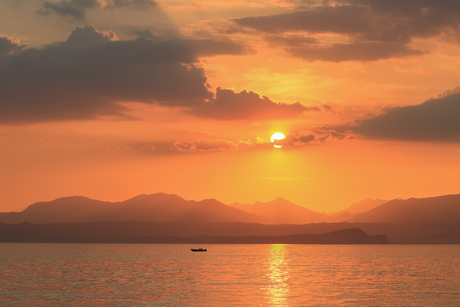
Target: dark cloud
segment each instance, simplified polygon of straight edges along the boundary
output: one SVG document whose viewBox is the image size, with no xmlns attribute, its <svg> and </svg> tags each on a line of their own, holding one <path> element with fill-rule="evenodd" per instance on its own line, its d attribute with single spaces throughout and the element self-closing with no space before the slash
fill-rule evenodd
<svg viewBox="0 0 460 307">
<path fill-rule="evenodd" d="M 301 40 L 295 45 L 292 40 L 286 40 L 285 45 L 288 51 L 294 55 L 307 60 L 341 61 L 354 60 L 370 61 L 392 57 L 398 57 L 420 55 L 426 53 L 409 46 L 414 38 L 427 38 L 452 33 L 456 37 L 460 37 L 460 2 L 455 0 L 407 0 L 403 1 L 391 0 L 340 0 L 335 2 L 325 1 L 303 1 L 304 5 L 300 11 L 270 16 L 248 17 L 233 20 L 237 25 L 268 33 L 277 34 L 295 32 L 303 32 L 306 37 L 328 33 L 336 34 L 341 37 L 341 41 L 327 45 L 319 44 L 315 47 L 301 46 Z M 356 56 L 349 56 L 340 57 L 340 52 L 357 52 Z M 343 38 L 349 39 L 352 43 L 344 44 Z"/>
<path fill-rule="evenodd" d="M 19 41 L 16 41 L 6 36 L 0 36 L 0 56 L 3 54 L 9 54 L 9 53 L 23 49 L 25 47 L 24 45 L 20 45 Z"/>
<path fill-rule="evenodd" d="M 415 0 L 396 1 L 378 0 L 343 0 L 338 2 L 343 5 L 328 6 L 324 1 L 321 5 L 312 6 L 305 10 L 271 16 L 249 17 L 233 20 L 239 25 L 270 33 L 279 33 L 295 31 L 306 31 L 310 33 L 336 33 L 373 40 L 406 42 L 413 37 L 429 37 L 439 34 L 442 29 L 447 28 L 457 29 L 460 22 L 460 6 L 457 1 Z"/>
<path fill-rule="evenodd" d="M 278 46 L 297 47 L 302 47 L 318 43 L 318 39 L 314 37 L 312 37 L 297 35 L 280 36 L 278 35 L 270 35 L 265 38 L 267 42 L 268 42 L 273 45 Z"/>
<path fill-rule="evenodd" d="M 450 142 L 460 142 L 460 86 L 451 91 L 446 91 L 442 97 L 429 100 L 419 105 L 402 107 L 398 107 L 387 109 L 385 113 L 370 119 L 358 121 L 356 127 L 352 127 L 351 131 L 358 133 L 367 138 L 376 139 L 385 139 L 415 141 Z"/>
<path fill-rule="evenodd" d="M 407 15 L 411 15 L 423 13 L 428 14 L 430 10 L 454 14 L 460 10 L 460 3 L 455 0 L 406 0 L 402 1 L 398 0 L 340 0 L 336 2 L 351 5 L 361 5 L 368 6 L 378 13 L 386 13 Z"/>
<path fill-rule="evenodd" d="M 149 7 L 156 6 L 156 2 L 152 0 L 108 0 L 104 6 L 97 0 L 62 0 L 59 2 L 44 1 L 43 6 L 36 12 L 45 16 L 52 12 L 57 14 L 63 17 L 70 17 L 78 20 L 82 20 L 86 18 L 86 9 L 102 8 L 109 9 L 123 7 L 129 7 L 143 9 L 148 9 Z"/>
<path fill-rule="evenodd" d="M 245 90 L 237 93 L 230 89 L 224 89 L 218 88 L 215 97 L 208 103 L 192 108 L 191 113 L 200 117 L 222 120 L 251 120 L 280 119 L 294 117 L 306 111 L 317 111 L 322 110 L 318 107 L 307 107 L 298 102 L 293 104 L 279 103 L 272 102 L 267 96 L 261 96 L 255 92 Z"/>
<path fill-rule="evenodd" d="M 99 4 L 97 0 L 63 0 L 59 2 L 54 2 L 46 1 L 43 3 L 43 7 L 37 11 L 37 13 L 47 16 L 51 11 L 63 17 L 70 17 L 79 20 L 86 18 L 86 9 L 91 8 L 99 7 Z"/>
<path fill-rule="evenodd" d="M 116 38 L 115 34 L 111 31 L 103 31 L 105 32 L 98 31 L 92 26 L 88 26 L 84 27 L 76 27 L 69 35 L 66 42 L 68 46 L 94 46 L 98 45 L 100 46 L 109 43 Z"/>
<path fill-rule="evenodd" d="M 112 41 L 115 36 L 112 32 L 99 32 L 92 26 L 76 28 L 69 36 L 67 41 L 47 46 L 41 49 L 31 48 L 0 56 L 0 122 L 17 123 L 21 122 L 95 118 L 102 115 L 123 115 L 123 108 L 116 103 L 133 101 L 171 106 L 195 106 L 212 97 L 212 93 L 208 90 L 207 79 L 203 69 L 195 64 L 198 60 L 192 51 L 185 44 L 178 40 L 153 41 L 141 38 L 127 41 Z"/>
<path fill-rule="evenodd" d="M 124 7 L 131 7 L 135 8 L 144 9 L 157 5 L 155 1 L 151 0 L 113 0 L 107 2 L 107 7 L 109 8 Z"/>
<path fill-rule="evenodd" d="M 252 17 L 248 17 L 232 20 L 239 25 L 251 28 L 259 31 L 271 33 L 279 33 L 295 31 L 307 31 L 311 33 L 319 33 L 330 32 L 344 34 L 358 34 L 362 32 L 364 28 L 369 25 L 371 16 L 368 15 L 369 9 L 363 7 L 353 6 L 323 6 L 319 7 L 314 7 L 310 10 L 282 14 L 269 16 Z"/>
<path fill-rule="evenodd" d="M 191 49 L 195 52 L 197 56 L 201 56 L 206 57 L 206 56 L 227 55 L 238 55 L 249 54 L 254 53 L 254 50 L 245 45 L 239 44 L 232 42 L 228 42 L 218 41 L 210 39 L 202 39 L 200 40 L 185 40 L 184 42 L 189 45 Z"/>
<path fill-rule="evenodd" d="M 335 44 L 325 47 L 300 47 L 286 48 L 287 51 L 294 56 L 301 58 L 308 61 L 314 61 L 318 60 L 323 61 L 337 62 L 348 61 L 373 61 L 382 59 L 397 58 L 405 57 L 415 55 L 421 55 L 429 52 L 410 48 L 404 44 L 392 42 L 356 42 L 349 44 Z"/>
<path fill-rule="evenodd" d="M 256 52 L 248 46 L 230 41 L 219 41 L 211 39 L 192 39 L 182 38 L 181 41 L 191 50 L 199 57 L 204 57 L 222 55 L 237 55 L 252 54 Z M 140 31 L 133 31 L 133 33 L 139 36 L 149 40 L 157 40 L 162 38 L 155 35 L 149 30 L 142 30 Z"/>
</svg>

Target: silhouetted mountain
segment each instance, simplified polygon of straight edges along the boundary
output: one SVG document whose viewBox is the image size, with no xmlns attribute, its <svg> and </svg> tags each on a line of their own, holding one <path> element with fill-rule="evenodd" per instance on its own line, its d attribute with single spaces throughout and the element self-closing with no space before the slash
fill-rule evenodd
<svg viewBox="0 0 460 307">
<path fill-rule="evenodd" d="M 392 200 L 367 212 L 358 214 L 348 220 L 350 222 L 382 223 L 415 224 L 457 223 L 460 223 L 460 194 L 456 195 L 450 195 L 427 198 L 413 198 L 405 200 Z"/>
<path fill-rule="evenodd" d="M 89 222 L 106 221 L 184 221 L 207 222 L 253 222 L 262 223 L 267 222 L 265 218 L 230 207 L 216 200 L 211 199 L 199 201 L 188 201 L 176 195 L 170 195 L 161 193 L 150 195 L 140 195 L 122 202 L 103 202 L 78 196 L 61 198 L 53 201 L 35 203 L 21 212 L 0 213 L 0 223 L 20 223 L 24 222 L 37 223 Z"/>
<path fill-rule="evenodd" d="M 359 228 L 370 235 L 387 234 L 390 242 L 436 242 L 455 242 L 460 235 L 460 195 L 451 195 L 420 199 L 394 200 L 383 204 L 367 212 L 359 213 L 350 218 L 348 211 L 342 213 L 342 218 L 349 217 L 348 222 L 330 223 L 331 219 L 327 214 L 313 211 L 296 205 L 282 198 L 269 202 L 257 202 L 251 205 L 234 204 L 230 207 L 216 200 L 188 201 L 176 195 L 160 193 L 151 195 L 140 195 L 122 202 L 104 202 L 78 196 L 60 198 L 52 201 L 35 203 L 21 212 L 0 213 L 0 222 L 10 224 L 28 222 L 36 224 L 63 223 L 87 223 L 79 226 L 61 226 L 76 235 L 102 233 L 100 228 L 109 227 L 111 232 L 103 236 L 121 235 L 125 232 L 132 232 L 133 236 L 277 236 L 300 234 L 318 234 L 352 228 Z M 99 222 L 124 222 L 115 228 Z M 141 221 L 157 223 L 146 224 Z M 237 207 L 250 211 L 245 212 Z"/>
<path fill-rule="evenodd" d="M 61 223 L 76 222 L 82 217 L 90 215 L 113 205 L 114 203 L 95 200 L 80 196 L 73 196 L 69 197 L 64 197 L 48 202 L 38 202 L 29 206 L 21 212 L 14 212 L 0 213 L 0 223 L 20 223 L 24 222 L 37 223 Z"/>
<path fill-rule="evenodd" d="M 378 199 L 372 199 L 368 198 L 361 201 L 357 202 L 353 204 L 347 208 L 338 212 L 337 211 L 337 215 L 342 213 L 347 212 L 351 214 L 355 214 L 369 211 L 387 202 L 388 202 L 388 200 Z"/>
<path fill-rule="evenodd" d="M 328 222 L 343 222 L 349 220 L 354 216 L 359 213 L 366 212 L 387 202 L 387 200 L 377 199 L 373 200 L 373 199 L 368 198 L 353 204 L 347 208 L 338 212 L 329 213 L 329 218 Z"/>
<path fill-rule="evenodd" d="M 301 206 L 295 204 L 283 198 L 278 198 L 272 201 L 264 202 L 257 201 L 253 204 L 245 204 L 235 203 L 229 204 L 229 206 L 240 209 L 249 213 L 255 214 L 267 218 L 269 224 L 303 224 L 328 221 L 330 217 L 325 213 L 319 213 Z"/>
</svg>

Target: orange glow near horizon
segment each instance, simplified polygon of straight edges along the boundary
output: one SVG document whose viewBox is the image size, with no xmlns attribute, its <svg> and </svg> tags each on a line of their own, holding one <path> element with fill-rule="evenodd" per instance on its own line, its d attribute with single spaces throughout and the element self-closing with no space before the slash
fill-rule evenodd
<svg viewBox="0 0 460 307">
<path fill-rule="evenodd" d="M 321 213 L 338 211 L 366 198 L 385 199 L 435 196 L 460 193 L 460 129 L 454 119 L 456 101 L 452 99 L 452 111 L 410 113 L 432 98 L 440 102 L 446 94 L 459 95 L 460 46 L 450 30 L 458 28 L 457 18 L 444 18 L 443 27 L 417 33 L 415 14 L 393 16 L 391 12 L 412 11 L 395 9 L 385 15 L 370 2 L 359 4 L 354 13 L 368 11 L 404 32 L 405 41 L 389 42 L 394 33 L 374 24 L 348 36 L 343 23 L 336 30 L 324 31 L 312 24 L 306 29 L 289 29 L 288 18 L 274 18 L 272 23 L 262 23 L 268 18 L 312 9 L 311 14 L 320 14 L 336 9 L 333 3 L 319 1 L 310 7 L 289 1 L 206 1 L 198 6 L 189 1 L 160 0 L 157 5 L 135 10 L 127 8 L 136 1 L 105 10 L 99 5 L 79 7 L 80 20 L 43 6 L 44 1 L 21 1 L 21 10 L 7 1 L 0 1 L 0 41 L 8 47 L 1 52 L 0 79 L 4 82 L 0 92 L 0 161 L 0 212 L 23 210 L 32 203 L 75 195 L 110 201 L 122 201 L 140 194 L 162 192 L 196 200 L 214 198 L 224 203 L 266 201 L 281 197 Z M 364 122 L 405 106 L 412 106 L 407 116 L 378 123 L 364 131 L 352 130 Z M 55 0 L 59 5 L 74 10 L 72 2 Z M 410 127 L 420 114 L 433 121 L 422 121 Z M 319 15 L 311 20 L 329 23 Z M 352 19 L 338 18 L 337 25 Z M 107 58 L 100 58 L 100 54 L 112 54 Z M 346 4 L 354 8 L 356 0 Z M 237 22 L 248 18 L 246 25 Z M 120 41 L 107 40 L 110 35 Z M 404 25 L 413 25 L 409 32 Z"/>
</svg>

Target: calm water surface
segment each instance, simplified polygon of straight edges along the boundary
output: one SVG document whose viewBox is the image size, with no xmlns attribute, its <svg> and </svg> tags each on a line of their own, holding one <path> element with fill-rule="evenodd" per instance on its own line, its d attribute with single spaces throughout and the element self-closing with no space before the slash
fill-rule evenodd
<svg viewBox="0 0 460 307">
<path fill-rule="evenodd" d="M 208 253 L 194 253 L 189 250 L 197 246 L 174 244 L 144 244 L 14 244 L 0 243 L 0 306 L 217 306 L 460 306 L 460 246 L 454 245 L 207 245 Z"/>
</svg>

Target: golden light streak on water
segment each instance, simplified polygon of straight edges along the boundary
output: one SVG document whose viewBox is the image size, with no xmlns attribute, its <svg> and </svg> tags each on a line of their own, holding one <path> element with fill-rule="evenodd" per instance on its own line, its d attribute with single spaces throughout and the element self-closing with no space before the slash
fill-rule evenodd
<svg viewBox="0 0 460 307">
<path fill-rule="evenodd" d="M 268 301 L 270 302 L 272 306 L 287 306 L 287 299 L 290 291 L 288 282 L 289 276 L 290 271 L 288 263 L 289 262 L 288 251 L 284 244 L 271 244 L 270 247 L 270 252 L 269 257 L 267 261 L 267 275 L 268 279 L 267 296 Z"/>
</svg>

